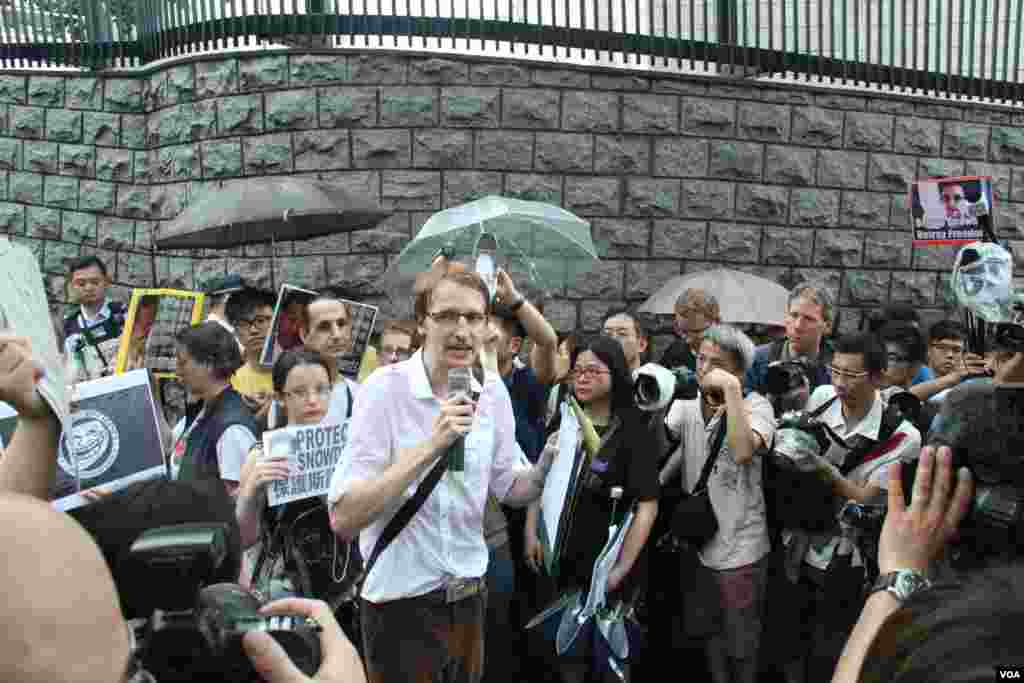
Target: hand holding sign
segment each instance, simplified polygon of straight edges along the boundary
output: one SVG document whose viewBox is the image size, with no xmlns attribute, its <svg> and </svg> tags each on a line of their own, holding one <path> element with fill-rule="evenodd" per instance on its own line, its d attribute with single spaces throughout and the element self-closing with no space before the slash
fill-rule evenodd
<svg viewBox="0 0 1024 683">
<path fill-rule="evenodd" d="M 45 417 L 49 412 L 49 408 L 36 389 L 36 385 L 42 377 L 42 371 L 32 360 L 31 344 L 27 338 L 0 333 L 0 401 L 10 404 L 20 416 L 27 418 Z"/>
<path fill-rule="evenodd" d="M 267 457 L 260 446 L 251 451 L 248 459 L 242 469 L 240 477 L 240 497 L 250 498 L 261 494 L 272 481 L 286 481 L 292 472 L 292 468 L 287 454 L 283 455 L 272 454 Z"/>
</svg>

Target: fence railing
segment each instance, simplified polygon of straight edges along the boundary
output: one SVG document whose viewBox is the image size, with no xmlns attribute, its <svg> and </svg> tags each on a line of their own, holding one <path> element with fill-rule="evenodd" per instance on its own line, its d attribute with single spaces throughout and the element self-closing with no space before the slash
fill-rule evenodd
<svg viewBox="0 0 1024 683">
<path fill-rule="evenodd" d="M 835 83 L 873 86 L 891 90 L 1015 102 L 1024 101 L 1020 47 L 1024 0 L 0 0 L 0 66 L 105 68 L 139 66 L 165 58 L 219 50 L 280 44 L 325 47 L 403 48 L 566 60 L 585 63 L 755 76 L 779 75 Z"/>
</svg>

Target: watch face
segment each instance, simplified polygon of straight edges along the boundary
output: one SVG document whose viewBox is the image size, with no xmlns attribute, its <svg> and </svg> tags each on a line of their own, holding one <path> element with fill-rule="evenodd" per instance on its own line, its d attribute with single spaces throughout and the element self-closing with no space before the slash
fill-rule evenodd
<svg viewBox="0 0 1024 683">
<path fill-rule="evenodd" d="M 918 591 L 928 587 L 929 582 L 921 576 L 915 572 L 905 571 L 897 574 L 894 584 L 894 588 L 903 601 Z"/>
</svg>

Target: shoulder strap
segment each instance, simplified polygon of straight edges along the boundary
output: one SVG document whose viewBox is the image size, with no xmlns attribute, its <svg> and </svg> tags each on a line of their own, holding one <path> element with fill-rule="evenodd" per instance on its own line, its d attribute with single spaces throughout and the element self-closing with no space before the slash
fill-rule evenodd
<svg viewBox="0 0 1024 683">
<path fill-rule="evenodd" d="M 342 380 L 345 384 L 346 396 L 346 419 L 351 418 L 353 409 L 353 398 L 350 386 L 349 387 L 348 381 L 343 378 Z"/>
<path fill-rule="evenodd" d="M 840 472 L 845 476 L 868 460 L 874 451 L 888 440 L 896 431 L 904 419 L 902 414 L 896 406 L 888 405 L 883 413 L 877 439 L 867 441 L 860 446 L 848 452 L 844 458 Z"/>
<path fill-rule="evenodd" d="M 727 417 L 723 414 L 716 431 L 713 441 L 711 445 L 710 452 L 706 460 L 697 483 L 691 491 L 695 494 L 706 488 L 709 478 L 722 446 L 727 429 Z"/>
<path fill-rule="evenodd" d="M 397 512 L 387 525 L 378 539 L 356 583 L 360 592 L 362 585 L 385 548 L 393 541 L 420 509 L 425 501 L 436 487 L 447 468 L 448 459 L 442 456 L 435 464 L 428 475 L 418 486 L 413 496 L 404 502 Z"/>
</svg>

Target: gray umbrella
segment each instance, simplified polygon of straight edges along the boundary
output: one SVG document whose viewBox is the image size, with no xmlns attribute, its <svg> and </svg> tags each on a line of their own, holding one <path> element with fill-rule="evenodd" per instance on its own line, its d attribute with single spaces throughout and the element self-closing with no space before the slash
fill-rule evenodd
<svg viewBox="0 0 1024 683">
<path fill-rule="evenodd" d="M 373 227 L 392 213 L 364 199 L 355 197 L 333 184 L 309 178 L 285 176 L 231 180 L 208 187 L 172 221 L 160 227 L 156 243 L 159 249 L 230 248 L 242 245 L 278 241 L 305 240 L 330 234 Z"/>
</svg>

